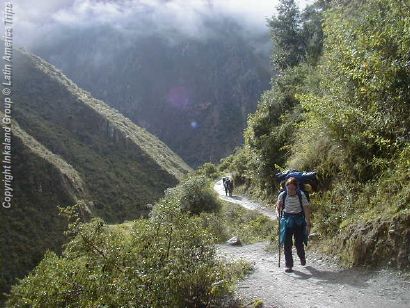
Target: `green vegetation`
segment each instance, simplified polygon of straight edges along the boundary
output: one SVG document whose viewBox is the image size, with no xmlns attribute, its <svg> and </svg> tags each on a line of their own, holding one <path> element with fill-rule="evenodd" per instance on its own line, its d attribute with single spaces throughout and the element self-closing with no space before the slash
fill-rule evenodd
<svg viewBox="0 0 410 308">
<path fill-rule="evenodd" d="M 173 189 L 168 193 L 173 196 L 179 200 L 180 206 L 182 211 L 188 212 L 192 214 L 199 214 L 203 212 L 218 212 L 220 208 L 220 204 L 218 199 L 214 192 L 209 189 L 209 181 L 204 177 L 191 177 L 176 188 Z"/>
<path fill-rule="evenodd" d="M 338 251 L 344 262 L 350 265 L 378 265 L 389 264 L 402 268 L 409 266 L 410 246 L 408 242 L 410 198 L 409 181 L 410 152 L 409 143 L 410 112 L 408 107 L 410 76 L 409 64 L 410 36 L 410 8 L 406 1 L 381 0 L 347 1 L 336 2 L 318 1 L 299 14 L 292 0 L 281 0 L 279 14 L 270 21 L 275 48 L 272 56 L 273 62 L 280 75 L 272 80 L 272 89 L 263 93 L 256 113 L 250 116 L 245 134 L 245 145 L 221 163 L 220 170 L 232 170 L 238 183 L 242 185 L 251 193 L 273 204 L 276 197 L 274 175 L 283 168 L 312 169 L 318 171 L 322 183 L 321 192 L 313 197 L 314 231 L 318 232 L 322 240 L 322 248 L 330 252 Z"/>
<path fill-rule="evenodd" d="M 212 237 L 214 243 L 223 243 L 234 236 L 238 236 L 243 243 L 247 244 L 271 239 L 274 228 L 274 222 L 265 216 L 255 211 L 251 211 L 237 205 L 224 201 L 219 200 L 216 194 L 210 187 L 215 183 L 207 177 L 195 175 L 186 179 L 176 187 L 167 191 L 166 198 L 178 204 L 182 211 L 198 217 L 198 222 Z M 153 213 L 155 216 L 155 206 Z"/>
<path fill-rule="evenodd" d="M 231 203 L 223 202 L 223 204 L 219 216 L 209 215 L 202 215 L 203 221 L 203 225 L 209 229 L 211 233 L 215 235 L 219 242 L 223 242 L 234 236 L 239 237 L 242 243 L 247 244 L 262 241 L 266 241 L 272 239 L 272 233 L 275 232 L 275 224 L 267 217 L 256 212 L 245 209 L 240 206 Z"/>
<path fill-rule="evenodd" d="M 313 196 L 313 231 L 319 235 L 319 248 L 339 255 L 347 265 L 390 265 L 401 268 L 409 268 L 410 182 L 410 112 L 408 107 L 410 76 L 410 8 L 405 0 L 318 1 L 300 14 L 291 0 L 281 0 L 278 16 L 270 21 L 275 48 L 272 57 L 278 76 L 272 80 L 272 88 L 262 95 L 257 112 L 250 116 L 244 136 L 245 144 L 217 166 L 205 164 L 197 173 L 163 195 L 164 189 L 175 185 L 190 168 L 160 142 L 99 101 L 93 99 L 45 62 L 27 55 L 17 54 L 16 103 L 15 114 L 19 127 L 16 131 L 16 157 L 20 162 L 16 168 L 16 207 L 0 222 L 11 234 L 2 233 L 1 246 L 9 249 L 0 259 L 8 271 L 1 271 L 0 284 L 4 287 L 41 260 L 44 250 L 51 248 L 33 272 L 13 287 L 9 300 L 9 306 L 151 306 L 155 307 L 217 305 L 231 292 L 234 281 L 250 270 L 247 264 L 225 265 L 216 260 L 214 245 L 235 236 L 247 243 L 271 238 L 275 225 L 265 217 L 218 201 L 205 177 L 215 178 L 227 170 L 232 171 L 236 184 L 272 204 L 276 198 L 274 174 L 285 167 L 317 170 L 321 178 L 321 191 Z M 76 203 L 80 197 L 87 200 L 81 208 L 103 217 L 109 223 L 131 219 L 149 213 L 146 204 L 157 200 L 149 217 L 118 225 L 110 225 L 97 217 L 87 223 L 71 222 L 68 235 L 71 239 L 60 255 L 59 246 L 65 239 L 62 232 L 66 224 L 57 214 L 56 207 Z"/>
<path fill-rule="evenodd" d="M 99 219 L 95 219 L 91 223 L 80 226 L 74 239 L 67 246 L 61 258 L 50 251 L 35 270 L 16 287 L 12 289 L 11 297 L 8 303 L 9 307 L 20 307 L 26 305 L 37 307 L 54 307 L 58 306 L 71 307 L 99 306 L 170 307 L 209 305 L 217 300 L 219 295 L 227 292 L 228 282 L 223 265 L 218 263 L 214 258 L 215 252 L 211 244 L 209 235 L 199 227 L 194 218 L 182 213 L 177 207 L 171 207 L 170 201 L 163 201 L 163 204 L 159 204 L 154 217 L 150 220 L 139 220 L 133 223 L 129 233 L 124 234 L 123 230 L 107 226 Z"/>
<path fill-rule="evenodd" d="M 218 203 L 208 181 L 201 177 L 188 179 L 179 186 L 169 191 L 164 198 L 155 204 L 150 218 L 137 220 L 119 225 L 107 225 L 100 218 L 95 218 L 88 223 L 81 222 L 77 207 L 73 207 L 62 209 L 63 214 L 68 217 L 70 222 L 67 234 L 71 239 L 65 246 L 61 257 L 53 252 L 48 252 L 35 270 L 13 287 L 8 302 L 9 307 L 58 307 L 113 306 L 158 307 L 206 306 L 219 305 L 233 290 L 235 282 L 251 270 L 249 264 L 241 262 L 230 264 L 224 264 L 216 258 L 214 244 L 226 238 L 220 238 L 220 233 L 211 223 L 216 223 L 225 235 L 233 230 L 225 230 L 227 223 L 237 225 L 240 215 L 236 209 L 229 212 L 219 206 L 210 210 L 208 203 Z M 244 224 L 256 234 L 258 229 L 268 227 L 257 214 L 244 217 Z M 189 193 L 194 196 L 189 199 L 182 198 Z M 197 213 L 193 213 L 190 209 L 195 209 Z M 234 213 L 237 218 L 231 218 Z"/>
<path fill-rule="evenodd" d="M 22 128 L 52 152 L 58 155 L 77 170 L 84 182 L 87 193 L 87 198 L 94 202 L 96 214 L 110 222 L 119 222 L 136 217 L 144 213 L 142 207 L 160 198 L 166 188 L 174 186 L 191 170 L 183 161 L 160 141 L 100 101 L 93 98 L 87 93 L 79 88 L 48 63 L 34 56 L 18 52 L 16 56 L 16 96 L 15 119 Z"/>
<path fill-rule="evenodd" d="M 0 265 L 1 269 L 0 282 L 0 293 L 6 292 L 16 277 L 24 277 L 42 258 L 45 251 L 50 248 L 58 252 L 65 239 L 63 232 L 66 227 L 66 222 L 58 214 L 57 206 L 75 204 L 77 197 L 84 196 L 84 184 L 75 169 L 59 157 L 52 153 L 21 129 L 17 123 L 13 123 L 13 174 L 14 180 L 13 184 L 14 193 L 13 206 L 9 209 L 3 210 L 0 219 L 1 232 L 0 241 Z M 83 212 L 89 212 L 90 208 L 84 207 Z M 0 294 L 0 302 L 5 298 Z"/>
<path fill-rule="evenodd" d="M 76 204 L 78 200 L 84 200 L 83 217 L 98 216 L 111 223 L 118 222 L 148 214 L 149 210 L 148 204 L 152 203 L 163 197 L 165 189 L 176 185 L 191 169 L 163 143 L 102 102 L 93 98 L 86 92 L 80 89 L 52 66 L 41 59 L 15 49 L 13 112 L 13 186 L 15 198 L 11 209 L 2 211 L 0 218 L 1 233 L 0 242 L 2 248 L 0 252 L 1 271 L 0 280 L 0 303 L 3 298 L 2 292 L 6 292 L 15 279 L 23 277 L 38 264 L 46 250 L 50 249 L 59 253 L 65 240 L 63 232 L 67 224 L 58 214 L 58 208 Z"/>
<path fill-rule="evenodd" d="M 257 308 L 262 308 L 264 305 L 262 300 L 258 299 L 257 299 L 252 303 L 252 307 Z"/>
<path fill-rule="evenodd" d="M 194 174 L 201 176 L 205 176 L 207 178 L 215 180 L 221 176 L 222 175 L 219 171 L 216 165 L 208 162 L 199 167 L 195 170 Z"/>
</svg>

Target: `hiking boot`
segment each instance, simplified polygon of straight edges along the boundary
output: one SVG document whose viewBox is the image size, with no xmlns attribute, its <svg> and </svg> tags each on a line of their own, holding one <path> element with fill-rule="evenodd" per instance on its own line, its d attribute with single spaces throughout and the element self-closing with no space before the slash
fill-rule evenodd
<svg viewBox="0 0 410 308">
<path fill-rule="evenodd" d="M 302 266 L 305 266 L 306 264 L 306 259 L 301 259 L 300 261 Z"/>
<path fill-rule="evenodd" d="M 290 273 L 293 272 L 292 268 L 286 268 L 285 271 L 286 273 Z"/>
</svg>

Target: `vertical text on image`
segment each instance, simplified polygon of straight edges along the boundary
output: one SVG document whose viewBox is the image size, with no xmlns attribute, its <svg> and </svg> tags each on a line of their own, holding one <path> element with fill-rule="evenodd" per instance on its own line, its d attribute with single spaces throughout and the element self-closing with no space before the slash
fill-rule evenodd
<svg viewBox="0 0 410 308">
<path fill-rule="evenodd" d="M 9 1 L 5 3 L 4 12 L 4 39 L 3 66 L 2 72 L 3 72 L 2 90 L 3 100 L 3 115 L 2 122 L 3 134 L 2 147 L 3 145 L 2 154 L 2 171 L 4 187 L 4 192 L 2 198 L 2 208 L 11 208 L 12 204 L 13 194 L 12 155 L 12 108 L 13 104 L 12 97 L 13 53 L 13 17 L 14 13 L 13 8 L 13 3 Z"/>
</svg>

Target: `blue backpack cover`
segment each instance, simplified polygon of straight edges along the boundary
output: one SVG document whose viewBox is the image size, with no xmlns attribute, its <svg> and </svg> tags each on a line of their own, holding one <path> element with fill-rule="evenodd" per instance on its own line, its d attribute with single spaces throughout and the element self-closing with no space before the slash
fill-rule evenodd
<svg viewBox="0 0 410 308">
<path fill-rule="evenodd" d="M 294 170 L 286 170 L 288 171 L 281 172 L 276 174 L 275 177 L 279 185 L 280 184 L 284 184 L 288 178 L 293 177 L 298 181 L 298 190 L 303 191 L 309 201 L 309 193 L 305 188 L 305 184 L 309 184 L 311 186 L 312 190 L 313 191 L 317 191 L 318 185 L 317 173 L 315 172 L 310 172 Z"/>
</svg>

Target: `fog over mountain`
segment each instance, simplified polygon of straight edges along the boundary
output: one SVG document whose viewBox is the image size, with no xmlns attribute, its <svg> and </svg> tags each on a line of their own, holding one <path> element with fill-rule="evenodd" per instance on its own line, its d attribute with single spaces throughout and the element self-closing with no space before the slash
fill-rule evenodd
<svg viewBox="0 0 410 308">
<path fill-rule="evenodd" d="M 275 13 L 276 1 L 196 1 L 122 0 L 118 1 L 77 0 L 73 1 L 42 1 L 34 6 L 28 1 L 20 1 L 16 6 L 16 44 L 24 47 L 48 60 L 81 86 L 120 111 L 132 120 L 155 134 L 193 166 L 209 161 L 215 161 L 227 155 L 242 142 L 242 134 L 248 114 L 255 110 L 259 95 L 268 87 L 272 73 L 270 65 L 271 42 L 265 20 Z"/>
<path fill-rule="evenodd" d="M 204 27 L 204 18 L 211 16 L 218 18 L 229 16 L 242 24 L 244 32 L 266 32 L 265 19 L 271 17 L 275 12 L 277 0 L 196 0 L 192 1 L 178 0 L 120 0 L 116 1 L 102 0 L 46 0 L 37 2 L 35 6 L 28 0 L 20 0 L 15 5 L 17 36 L 17 43 L 23 46 L 27 46 L 41 44 L 38 39 L 43 42 L 45 37 L 59 25 L 63 25 L 78 29 L 83 29 L 109 23 L 118 30 L 122 30 L 131 34 L 149 35 L 155 33 L 170 34 L 178 32 L 189 37 L 206 38 L 210 31 Z M 301 8 L 312 2 L 312 0 L 299 0 L 298 2 Z M 144 27 L 147 23 L 154 27 Z"/>
</svg>

